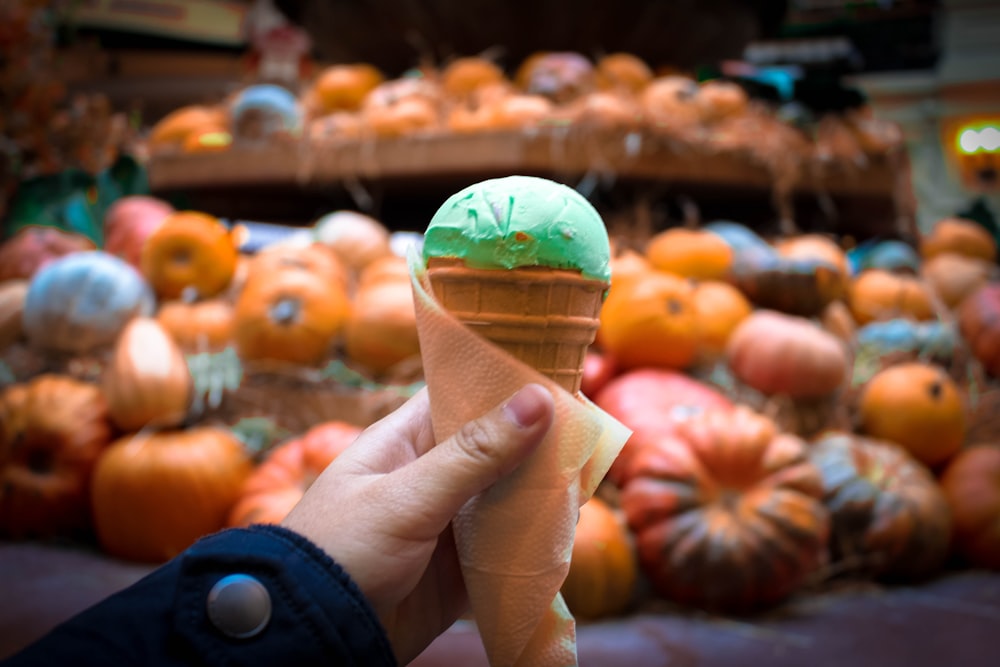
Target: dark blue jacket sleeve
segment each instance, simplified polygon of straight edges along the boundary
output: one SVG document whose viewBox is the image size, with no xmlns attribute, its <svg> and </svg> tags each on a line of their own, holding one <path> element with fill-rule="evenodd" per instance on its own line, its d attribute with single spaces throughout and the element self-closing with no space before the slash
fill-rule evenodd
<svg viewBox="0 0 1000 667">
<path fill-rule="evenodd" d="M 118 666 L 141 665 L 147 667 L 184 665 L 239 666 L 275 665 L 374 666 L 397 664 L 378 618 L 348 575 L 324 552 L 299 534 L 274 526 L 255 526 L 245 529 L 228 529 L 202 539 L 189 549 L 133 585 L 73 617 L 24 650 L 1 663 L 5 667 L 36 665 Z M 258 635 L 245 639 L 229 638 L 212 624 L 207 611 L 208 594 L 219 580 L 231 574 L 248 574 L 266 586 L 272 605 L 271 619 Z"/>
</svg>

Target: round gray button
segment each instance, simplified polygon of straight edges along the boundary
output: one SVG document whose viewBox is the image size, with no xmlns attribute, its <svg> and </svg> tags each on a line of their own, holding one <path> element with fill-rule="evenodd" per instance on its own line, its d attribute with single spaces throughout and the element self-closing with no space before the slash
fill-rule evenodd
<svg viewBox="0 0 1000 667">
<path fill-rule="evenodd" d="M 220 579 L 209 592 L 207 600 L 207 612 L 210 620 L 221 633 L 233 638 L 248 638 L 259 634 L 267 625 L 271 616 L 271 598 L 265 586 L 254 577 L 243 574 L 233 574 Z"/>
</svg>

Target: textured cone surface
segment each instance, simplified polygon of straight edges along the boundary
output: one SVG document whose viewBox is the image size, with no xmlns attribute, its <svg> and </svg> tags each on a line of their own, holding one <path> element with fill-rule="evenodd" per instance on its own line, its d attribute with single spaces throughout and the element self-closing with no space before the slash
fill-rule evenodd
<svg viewBox="0 0 1000 667">
<path fill-rule="evenodd" d="M 603 281 L 587 279 L 574 271 L 534 267 L 509 270 L 483 270 L 467 268 L 462 260 L 432 258 L 428 263 L 428 274 L 435 296 L 441 305 L 471 329 L 554 381 L 571 393 L 579 392 L 585 355 L 596 334 L 603 297 L 609 285 Z"/>
</svg>

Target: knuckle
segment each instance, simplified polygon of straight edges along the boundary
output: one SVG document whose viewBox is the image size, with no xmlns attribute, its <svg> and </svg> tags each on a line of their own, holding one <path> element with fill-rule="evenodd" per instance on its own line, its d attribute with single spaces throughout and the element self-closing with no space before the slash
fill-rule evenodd
<svg viewBox="0 0 1000 667">
<path fill-rule="evenodd" d="M 499 449 L 496 440 L 495 434 L 478 420 L 474 420 L 462 426 L 455 436 L 456 443 L 461 451 L 470 458 L 478 462 L 490 462 L 498 459 Z"/>
</svg>

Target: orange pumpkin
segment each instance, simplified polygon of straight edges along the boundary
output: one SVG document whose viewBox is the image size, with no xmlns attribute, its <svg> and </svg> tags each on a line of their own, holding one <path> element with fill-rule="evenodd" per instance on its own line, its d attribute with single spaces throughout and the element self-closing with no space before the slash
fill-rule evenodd
<svg viewBox="0 0 1000 667">
<path fill-rule="evenodd" d="M 853 279 L 849 289 L 849 304 L 852 314 L 859 325 L 902 317 L 913 319 L 920 321 L 933 319 L 935 315 L 930 290 L 923 281 L 912 276 L 894 273 L 881 269 L 870 269 L 864 271 Z"/>
<path fill-rule="evenodd" d="M 805 318 L 760 309 L 750 315 L 740 323 L 730 337 L 726 350 L 726 360 L 734 375 L 746 384 L 767 395 L 781 394 L 796 398 L 819 398 L 831 395 L 843 386 L 849 375 L 850 364 L 846 350 L 837 338 Z"/>
<path fill-rule="evenodd" d="M 650 239 L 644 252 L 653 268 L 691 278 L 706 280 L 720 280 L 726 277 L 733 263 L 733 249 L 720 236 L 704 230 L 693 230 L 682 228 L 672 228 L 656 234 Z"/>
<path fill-rule="evenodd" d="M 909 362 L 890 366 L 878 372 L 863 388 L 858 400 L 859 431 L 872 437 L 893 442 L 903 447 L 918 460 L 929 466 L 937 466 L 945 462 L 960 450 L 966 431 L 966 413 L 961 396 L 956 385 L 942 368 L 921 362 Z"/>
<path fill-rule="evenodd" d="M 687 129 L 700 123 L 701 115 L 697 102 L 699 88 L 697 83 L 689 77 L 676 75 L 667 75 L 657 77 L 647 84 L 640 95 L 640 102 L 644 115 L 654 127 Z"/>
<path fill-rule="evenodd" d="M 781 601 L 794 592 L 826 562 L 830 519 L 822 503 L 823 489 L 819 471 L 808 461 L 805 443 L 795 436 L 780 433 L 771 420 L 740 405 L 732 410 L 706 413 L 676 425 L 675 435 L 667 446 L 648 446 L 639 451 L 633 460 L 619 500 L 636 539 L 640 566 L 659 595 L 678 603 L 725 612 L 745 611 Z"/>
<path fill-rule="evenodd" d="M 440 119 L 439 107 L 440 99 L 440 88 L 434 83 L 424 78 L 408 77 L 383 82 L 367 94 L 360 110 L 364 126 L 369 129 L 377 136 L 401 136 L 438 126 Z"/>
<path fill-rule="evenodd" d="M 418 357 L 420 351 L 412 289 L 409 277 L 375 279 L 370 273 L 366 284 L 358 290 L 353 301 L 353 306 L 344 328 L 344 352 L 348 359 L 375 374 L 382 374 L 400 362 Z"/>
<path fill-rule="evenodd" d="M 327 245 L 317 242 L 304 245 L 298 245 L 291 243 L 278 243 L 262 249 L 249 261 L 247 279 L 252 278 L 255 273 L 268 273 L 285 268 L 293 268 L 313 272 L 326 281 L 346 287 L 348 283 L 348 273 L 335 251 Z"/>
<path fill-rule="evenodd" d="M 694 288 L 682 278 L 662 272 L 652 272 L 640 278 L 619 284 L 610 290 L 600 315 L 599 337 L 602 347 L 614 354 L 623 369 L 647 366 L 680 369 L 687 368 L 695 361 L 699 345 L 697 316 L 694 304 Z"/>
<path fill-rule="evenodd" d="M 980 444 L 962 451 L 949 463 L 940 480 L 941 486 L 952 512 L 954 528 L 953 532 L 955 549 L 969 564 L 978 567 L 1000 570 L 1000 447 Z"/>
<path fill-rule="evenodd" d="M 716 358 L 724 352 L 728 341 L 736 327 L 751 314 L 753 308 L 740 291 L 731 285 L 718 281 L 703 281 L 696 286 L 694 292 L 694 301 L 701 355 L 707 359 Z"/>
<path fill-rule="evenodd" d="M 259 523 L 279 524 L 315 480 L 361 433 L 361 427 L 334 420 L 316 425 L 300 436 L 282 443 L 269 452 L 266 459 L 254 469 L 244 483 L 238 500 L 228 515 L 227 526 L 246 526 Z"/>
<path fill-rule="evenodd" d="M 183 423 L 192 397 L 192 378 L 183 353 L 170 335 L 154 318 L 138 317 L 127 323 L 114 344 L 111 357 L 103 371 L 101 386 L 107 401 L 109 414 L 114 423 L 123 431 L 130 432 L 149 426 L 172 427 Z"/>
<path fill-rule="evenodd" d="M 505 83 L 507 78 L 502 69 L 489 59 L 477 56 L 455 58 L 446 65 L 440 75 L 442 88 L 445 94 L 456 100 L 466 100 L 481 88 Z"/>
<path fill-rule="evenodd" d="M 366 96 L 384 81 L 384 75 L 375 66 L 365 63 L 354 63 L 352 64 L 337 64 L 329 66 L 321 71 L 312 85 L 311 92 L 319 107 L 319 113 L 326 114 L 338 111 L 355 111 L 360 108 Z"/>
<path fill-rule="evenodd" d="M 595 82 L 598 89 L 639 94 L 653 80 L 654 74 L 650 67 L 639 57 L 630 53 L 618 52 L 598 57 L 595 68 Z"/>
<path fill-rule="evenodd" d="M 509 94 L 501 97 L 490 103 L 492 128 L 499 129 L 515 130 L 535 127 L 552 117 L 555 107 L 554 103 L 545 96 L 529 94 Z"/>
<path fill-rule="evenodd" d="M 165 149 L 179 149 L 188 136 L 194 131 L 208 128 L 220 130 L 224 130 L 229 126 L 225 111 L 221 108 L 199 105 L 191 105 L 179 108 L 171 112 L 158 121 L 153 127 L 148 140 L 151 152 L 155 152 Z"/>
<path fill-rule="evenodd" d="M 220 351 L 232 343 L 234 328 L 233 324 L 234 308 L 229 302 L 219 299 L 190 302 L 178 300 L 162 303 L 156 315 L 157 320 L 184 352 L 209 352 Z"/>
<path fill-rule="evenodd" d="M 358 272 L 373 261 L 391 254 L 390 237 L 388 229 L 378 220 L 368 215 L 356 211 L 346 210 L 337 210 L 322 216 L 313 224 L 313 230 L 318 241 L 332 249 L 344 265 L 351 271 Z"/>
<path fill-rule="evenodd" d="M 0 391 L 0 536 L 13 538 L 67 536 L 78 537 L 87 533 L 91 526 L 88 497 L 92 471 L 100 454 L 111 440 L 113 431 L 104 397 L 96 385 L 57 375 L 40 375 L 26 383 L 12 385 Z"/>
<path fill-rule="evenodd" d="M 948 252 L 936 255 L 922 264 L 920 273 L 944 304 L 950 308 L 956 308 L 966 297 L 985 284 L 996 274 L 995 266 L 984 260 L 969 257 L 955 253 Z"/>
<path fill-rule="evenodd" d="M 581 506 L 574 539 L 569 570 L 560 591 L 571 613 L 577 618 L 596 619 L 621 614 L 634 598 L 638 580 L 638 568 L 630 534 L 619 515 L 600 498 L 593 497 Z"/>
<path fill-rule="evenodd" d="M 240 357 L 245 360 L 272 360 L 309 365 L 321 362 L 330 351 L 335 338 L 342 330 L 348 316 L 350 305 L 345 288 L 311 272 L 290 269 L 257 274 L 248 279 L 236 303 L 234 315 L 235 343 Z"/>
<path fill-rule="evenodd" d="M 923 237 L 920 243 L 920 253 L 924 259 L 930 259 L 944 253 L 950 252 L 973 258 L 981 259 L 991 263 L 997 260 L 997 242 L 986 229 L 974 221 L 960 218 L 946 218 L 935 223 L 930 234 Z"/>
<path fill-rule="evenodd" d="M 835 561 L 852 572 L 890 580 L 915 580 L 935 574 L 943 567 L 950 545 L 951 519 L 948 504 L 935 478 L 925 467 L 895 444 L 832 431 L 819 439 L 810 446 L 810 458 L 822 474 L 825 504 L 830 511 L 832 520 L 832 553 Z"/>
<path fill-rule="evenodd" d="M 962 303 L 957 312 L 959 329 L 974 355 L 988 373 L 995 377 L 1000 376 L 1000 282 L 991 282 L 974 291 Z"/>
<path fill-rule="evenodd" d="M 227 429 L 203 426 L 189 429 L 135 434 L 118 439 L 103 452 L 95 467 L 91 488 L 91 497 L 95 527 L 101 548 L 109 555 L 134 561 L 163 562 L 179 554 L 199 538 L 225 527 L 226 519 L 252 469 L 252 462 L 237 438 Z"/>
<path fill-rule="evenodd" d="M 181 211 L 170 215 L 147 239 L 143 247 L 140 261 L 142 272 L 158 296 L 165 299 L 175 299 L 192 290 L 201 298 L 210 297 L 220 293 L 229 285 L 235 272 L 238 252 L 231 233 L 219 219 L 207 214 L 191 211 Z"/>
<path fill-rule="evenodd" d="M 749 98 L 743 87 L 736 83 L 722 80 L 709 80 L 700 84 L 695 102 L 703 122 L 712 123 L 723 120 L 727 118 L 739 116 L 746 113 L 749 103 Z"/>
</svg>

